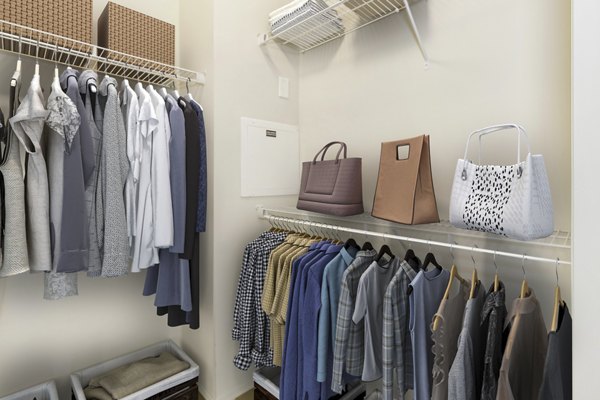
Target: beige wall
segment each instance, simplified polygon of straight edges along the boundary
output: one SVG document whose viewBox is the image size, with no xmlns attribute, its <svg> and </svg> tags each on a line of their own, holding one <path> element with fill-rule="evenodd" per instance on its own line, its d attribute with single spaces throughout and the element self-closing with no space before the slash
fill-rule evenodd
<svg viewBox="0 0 600 400">
<path fill-rule="evenodd" d="M 112 279 L 90 279 L 80 273 L 79 286 L 80 296 L 56 301 L 43 300 L 43 276 L 39 274 L 26 274 L 0 280 L 0 341 L 1 345 L 0 370 L 0 396 L 49 379 L 57 378 L 62 399 L 70 398 L 68 377 L 71 372 L 171 337 L 179 343 L 180 328 L 167 328 L 165 318 L 157 317 L 152 298 L 141 296 L 145 277 L 144 273 Z M 179 3 L 160 0 L 143 1 L 116 1 L 124 5 L 174 24 L 178 24 L 179 14 Z M 17 58 L 4 52 L 0 57 L 0 76 L 7 77 L 12 75 Z M 53 64 L 41 62 L 41 80 L 45 94 L 49 94 L 53 73 Z M 23 94 L 33 73 L 33 60 L 24 57 L 23 66 Z M 0 103 L 3 108 L 8 104 L 8 87 L 3 84 L 0 88 Z M 94 1 L 94 22 L 104 8 L 106 1 Z"/>
<path fill-rule="evenodd" d="M 440 216 L 447 220 L 452 181 L 457 159 L 462 158 L 467 136 L 472 130 L 497 123 L 518 122 L 527 128 L 533 152 L 544 155 L 552 189 L 557 229 L 570 231 L 570 17 L 570 3 L 560 0 L 511 0 L 461 1 L 429 0 L 415 3 L 413 12 L 431 61 L 427 70 L 412 33 L 406 13 L 401 13 L 364 28 L 344 38 L 305 53 L 300 61 L 300 122 L 302 159 L 310 159 L 323 144 L 335 139 L 345 140 L 349 147 L 349 155 L 363 157 L 363 189 L 366 209 L 371 210 L 377 175 L 381 142 L 427 134 L 431 135 L 431 154 L 435 188 Z M 555 278 L 553 265 L 526 263 L 527 277 L 541 300 L 548 324 Z M 484 142 L 484 161 L 514 163 L 516 159 L 516 135 L 507 131 L 506 136 L 486 138 Z M 483 242 L 457 237 L 461 243 L 565 259 L 568 253 L 551 249 L 505 245 L 491 241 Z M 507 282 L 508 298 L 516 297 L 522 277 L 520 262 L 499 258 L 500 275 Z M 493 274 L 492 258 L 476 256 L 481 276 L 488 284 Z M 470 274 L 472 263 L 468 253 L 456 252 L 458 268 L 465 274 Z M 559 271 L 565 298 L 570 299 L 570 269 L 562 266 Z M 450 263 L 449 251 L 437 250 L 444 264 Z M 428 249 L 417 246 L 418 252 L 423 253 Z M 443 235 L 437 240 L 448 241 Z"/>
</svg>

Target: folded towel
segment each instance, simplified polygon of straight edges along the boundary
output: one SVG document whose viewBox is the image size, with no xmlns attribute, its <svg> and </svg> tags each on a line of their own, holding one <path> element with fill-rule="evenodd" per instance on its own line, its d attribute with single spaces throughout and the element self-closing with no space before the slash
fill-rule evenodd
<svg viewBox="0 0 600 400">
<path fill-rule="evenodd" d="M 150 357 L 112 370 L 103 375 L 91 379 L 89 385 L 85 390 L 86 398 L 96 398 L 99 400 L 109 399 L 105 397 L 88 397 L 88 392 L 97 396 L 103 396 L 102 392 L 93 390 L 100 388 L 105 390 L 112 399 L 120 399 L 189 368 L 189 364 L 178 359 L 170 353 L 164 352 L 157 357 Z"/>
</svg>

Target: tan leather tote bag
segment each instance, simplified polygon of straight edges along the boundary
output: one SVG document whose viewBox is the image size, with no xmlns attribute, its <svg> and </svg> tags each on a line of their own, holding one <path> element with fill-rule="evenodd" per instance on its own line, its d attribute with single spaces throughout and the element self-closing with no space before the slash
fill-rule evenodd
<svg viewBox="0 0 600 400">
<path fill-rule="evenodd" d="M 304 210 L 339 216 L 346 216 L 364 213 L 362 194 L 362 158 L 347 158 L 347 148 L 344 142 L 330 142 L 317 153 L 312 161 L 304 162 L 302 166 L 302 174 L 299 198 L 296 208 Z M 334 160 L 325 160 L 326 151 L 334 145 L 341 145 Z M 339 158 L 343 153 L 343 158 Z"/>
<path fill-rule="evenodd" d="M 404 224 L 422 224 L 439 222 L 439 218 L 433 184 L 430 157 L 429 135 L 423 135 L 409 139 L 382 143 L 379 171 L 372 215 L 378 218 Z"/>
</svg>

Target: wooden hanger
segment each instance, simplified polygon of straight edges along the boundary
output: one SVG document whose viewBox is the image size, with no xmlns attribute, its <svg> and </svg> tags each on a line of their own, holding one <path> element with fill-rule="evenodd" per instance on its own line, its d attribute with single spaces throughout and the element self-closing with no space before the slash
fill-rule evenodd
<svg viewBox="0 0 600 400">
<path fill-rule="evenodd" d="M 451 245 L 450 250 L 452 258 L 452 266 L 450 270 L 450 277 L 448 282 L 447 287 L 444 293 L 442 302 L 448 299 L 450 295 L 450 291 L 455 278 L 456 279 L 463 284 L 467 283 L 465 279 L 461 277 L 456 266 L 454 262 L 453 245 Z M 435 331 L 438 329 L 440 320 L 439 316 L 435 315 L 434 318 L 432 330 Z M 438 307 L 438 315 L 441 311 Z M 442 303 L 440 303 L 441 308 Z"/>
<path fill-rule="evenodd" d="M 498 272 L 498 267 L 496 263 L 496 251 L 494 251 L 493 262 L 495 267 L 494 286 L 494 292 L 499 292 L 497 291 L 501 288 L 500 287 Z"/>
<path fill-rule="evenodd" d="M 524 266 L 525 258 L 525 254 L 523 254 L 522 261 L 523 279 L 520 292 L 520 297 L 521 299 L 526 298 L 529 294 L 529 289 Z"/>
<path fill-rule="evenodd" d="M 473 269 L 471 279 L 469 298 L 469 299 L 473 299 L 475 297 L 476 291 L 478 284 L 478 276 L 477 272 L 476 265 L 473 254 L 473 248 L 478 246 L 473 246 L 472 248 L 471 257 L 473 264 Z"/>
<path fill-rule="evenodd" d="M 558 264 L 559 260 L 557 257 L 556 264 L 556 277 L 557 281 L 555 289 L 554 301 L 553 312 L 551 327 L 550 332 L 556 332 L 558 328 L 560 309 L 564 306 L 564 302 L 561 297 L 561 293 L 559 284 L 558 279 Z"/>
</svg>

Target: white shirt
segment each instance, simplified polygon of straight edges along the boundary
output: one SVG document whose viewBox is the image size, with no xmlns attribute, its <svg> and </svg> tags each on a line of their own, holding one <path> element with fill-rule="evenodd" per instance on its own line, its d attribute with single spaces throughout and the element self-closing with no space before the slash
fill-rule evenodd
<svg viewBox="0 0 600 400">
<path fill-rule="evenodd" d="M 127 224 L 127 229 L 129 241 L 129 245 L 133 246 L 133 238 L 135 237 L 137 216 L 137 187 L 139 176 L 141 149 L 141 142 L 138 128 L 139 106 L 137 95 L 125 79 L 122 84 L 122 102 L 121 107 L 125 123 L 127 138 L 127 155 L 130 167 L 125 187 L 125 201 Z"/>
<path fill-rule="evenodd" d="M 155 227 L 153 219 L 153 202 L 151 186 L 152 178 L 152 138 L 158 127 L 158 122 L 149 93 L 138 83 L 135 87 L 135 91 L 138 97 L 139 108 L 138 125 L 137 135 L 141 144 L 138 190 L 137 217 L 133 250 L 132 272 L 137 272 L 159 263 L 158 251 L 154 245 L 154 231 Z"/>
<path fill-rule="evenodd" d="M 150 84 L 147 89 L 151 99 L 156 115 L 158 121 L 157 128 L 153 136 L 152 157 L 152 185 L 153 213 L 155 226 L 154 233 L 154 246 L 158 248 L 167 248 L 172 246 L 174 233 L 173 223 L 172 199 L 171 195 L 169 146 L 171 138 L 171 133 L 167 110 L 164 99 L 160 95 Z"/>
</svg>

